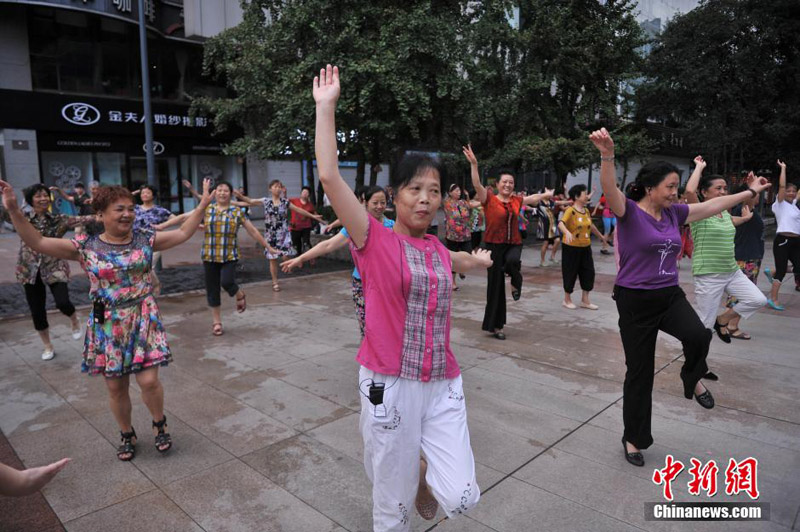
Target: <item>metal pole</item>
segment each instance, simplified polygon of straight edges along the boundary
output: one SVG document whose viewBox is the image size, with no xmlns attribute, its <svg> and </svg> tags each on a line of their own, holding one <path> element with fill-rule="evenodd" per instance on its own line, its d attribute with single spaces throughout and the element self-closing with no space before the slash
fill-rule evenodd
<svg viewBox="0 0 800 532">
<path fill-rule="evenodd" d="M 155 172 L 155 163 L 153 149 L 153 128 L 150 87 L 149 67 L 144 4 L 144 0 L 138 0 L 139 20 L 139 30 L 141 65 L 142 84 L 144 111 L 145 133 L 145 143 L 147 178 L 147 183 L 158 191 L 158 182 Z"/>
</svg>

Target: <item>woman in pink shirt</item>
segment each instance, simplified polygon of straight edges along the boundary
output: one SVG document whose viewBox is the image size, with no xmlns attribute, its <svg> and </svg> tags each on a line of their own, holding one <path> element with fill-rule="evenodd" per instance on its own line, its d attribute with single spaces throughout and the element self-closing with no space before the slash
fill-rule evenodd
<svg viewBox="0 0 800 532">
<path fill-rule="evenodd" d="M 492 264 L 488 251 L 451 252 L 436 238 L 425 233 L 442 202 L 441 166 L 429 157 L 409 154 L 402 159 L 392 180 L 397 218 L 393 230 L 385 227 L 366 212 L 339 173 L 335 119 L 336 104 L 340 91 L 338 69 L 329 65 L 314 80 L 313 95 L 316 102 L 316 154 L 321 184 L 350 236 L 351 251 L 362 278 L 366 308 L 365 333 L 357 358 L 360 364 L 359 385 L 362 404 L 360 426 L 364 443 L 366 472 L 373 484 L 373 518 L 375 530 L 409 530 L 412 500 L 423 519 L 432 519 L 440 505 L 449 518 L 462 513 L 474 506 L 480 497 L 470 442 L 460 370 L 449 344 L 452 279 L 449 272 L 463 273 L 474 268 L 487 268 Z"/>
</svg>

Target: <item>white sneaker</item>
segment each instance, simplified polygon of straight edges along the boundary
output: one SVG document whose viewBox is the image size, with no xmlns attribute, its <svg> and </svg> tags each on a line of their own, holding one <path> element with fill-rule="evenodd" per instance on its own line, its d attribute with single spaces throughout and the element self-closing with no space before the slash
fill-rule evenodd
<svg viewBox="0 0 800 532">
<path fill-rule="evenodd" d="M 540 267 L 548 267 L 552 264 L 546 260 L 541 262 L 540 263 Z"/>
<path fill-rule="evenodd" d="M 43 361 L 48 361 L 54 358 L 55 354 L 55 352 L 51 349 L 47 349 L 42 353 L 41 357 Z"/>
<path fill-rule="evenodd" d="M 73 330 L 72 333 L 72 338 L 75 340 L 80 340 L 83 336 L 83 331 L 81 326 L 79 326 L 78 329 Z"/>
</svg>

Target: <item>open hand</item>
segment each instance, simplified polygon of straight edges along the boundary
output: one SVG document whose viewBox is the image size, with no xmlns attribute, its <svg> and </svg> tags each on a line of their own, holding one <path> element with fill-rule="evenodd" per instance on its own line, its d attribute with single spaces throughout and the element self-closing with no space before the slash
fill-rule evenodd
<svg viewBox="0 0 800 532">
<path fill-rule="evenodd" d="M 478 162 L 476 157 L 471 147 L 471 144 L 466 145 L 468 146 L 462 147 L 462 150 L 469 163 L 473 166 L 477 166 Z"/>
<path fill-rule="evenodd" d="M 479 266 L 489 269 L 492 266 L 493 262 L 491 258 L 491 251 L 481 248 L 479 248 L 471 252 L 472 257 L 477 261 Z"/>
<path fill-rule="evenodd" d="M 23 472 L 28 479 L 31 486 L 37 491 L 43 487 L 53 479 L 56 475 L 58 473 L 66 467 L 71 460 L 70 458 L 64 458 L 56 462 L 44 466 L 28 469 Z"/>
<path fill-rule="evenodd" d="M 602 156 L 612 156 L 614 153 L 614 142 L 606 128 L 602 128 L 593 132 L 588 136 L 591 141 L 600 152 Z"/>
<path fill-rule="evenodd" d="M 12 186 L 6 181 L 0 180 L 0 194 L 2 194 L 2 202 L 5 209 L 10 212 L 15 211 L 19 208 L 16 196 Z"/>
<path fill-rule="evenodd" d="M 203 208 L 207 207 L 216 196 L 216 187 L 213 191 L 211 190 L 212 182 L 210 178 L 205 178 L 203 181 L 203 191 L 202 195 L 200 199 L 200 204 Z"/>
<path fill-rule="evenodd" d="M 741 218 L 748 220 L 752 218 L 753 214 L 749 206 L 747 205 L 743 205 L 741 211 Z"/>
<path fill-rule="evenodd" d="M 563 233 L 563 239 L 564 243 L 569 244 L 573 243 L 574 237 L 571 232 L 567 231 Z"/>
<path fill-rule="evenodd" d="M 337 66 L 332 66 L 328 64 L 325 69 L 321 69 L 319 76 L 315 76 L 313 82 L 313 96 L 317 104 L 335 104 L 339 98 L 340 92 L 340 88 L 339 71 Z"/>
<path fill-rule="evenodd" d="M 191 182 L 185 179 L 181 181 L 183 185 L 186 189 L 191 190 L 193 189 Z"/>
<path fill-rule="evenodd" d="M 553 197 L 554 193 L 554 189 L 551 189 L 545 188 L 543 194 L 541 195 L 542 199 L 549 199 Z"/>
<path fill-rule="evenodd" d="M 285 261 L 281 264 L 281 268 L 284 273 L 289 273 L 297 269 L 302 268 L 304 262 L 298 257 L 296 257 Z"/>
</svg>

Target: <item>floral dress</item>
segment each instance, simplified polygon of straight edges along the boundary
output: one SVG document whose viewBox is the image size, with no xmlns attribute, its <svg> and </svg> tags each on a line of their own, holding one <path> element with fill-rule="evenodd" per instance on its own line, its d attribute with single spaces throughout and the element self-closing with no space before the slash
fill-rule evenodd
<svg viewBox="0 0 800 532">
<path fill-rule="evenodd" d="M 289 228 L 289 202 L 286 198 L 281 198 L 278 204 L 273 203 L 272 197 L 264 198 L 265 230 L 265 238 L 269 245 L 279 252 L 278 254 L 272 254 L 269 249 L 265 249 L 265 255 L 267 259 L 275 259 L 293 254 L 293 249 L 291 241 L 291 234 Z"/>
<path fill-rule="evenodd" d="M 173 360 L 166 338 L 166 333 L 152 289 L 150 273 L 155 235 L 154 231 L 133 231 L 131 242 L 126 244 L 110 244 L 103 241 L 97 236 L 77 235 L 72 241 L 80 255 L 80 263 L 90 281 L 90 298 L 94 305 L 88 321 L 83 354 L 82 371 L 92 374 L 102 374 L 107 377 L 119 377 L 155 366 L 166 365 Z M 100 304 L 106 306 L 101 316 Z"/>
</svg>

